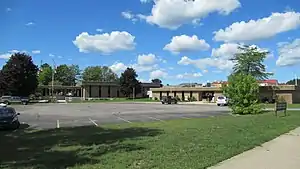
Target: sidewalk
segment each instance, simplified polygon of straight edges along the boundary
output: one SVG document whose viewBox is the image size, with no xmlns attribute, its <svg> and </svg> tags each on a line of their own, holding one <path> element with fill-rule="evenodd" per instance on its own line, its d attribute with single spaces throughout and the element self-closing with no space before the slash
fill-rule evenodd
<svg viewBox="0 0 300 169">
<path fill-rule="evenodd" d="M 280 136 L 273 140 L 263 144 L 261 147 L 257 147 L 251 150 L 245 152 L 222 162 L 212 167 L 207 169 L 300 169 L 300 127 L 290 132 Z"/>
</svg>

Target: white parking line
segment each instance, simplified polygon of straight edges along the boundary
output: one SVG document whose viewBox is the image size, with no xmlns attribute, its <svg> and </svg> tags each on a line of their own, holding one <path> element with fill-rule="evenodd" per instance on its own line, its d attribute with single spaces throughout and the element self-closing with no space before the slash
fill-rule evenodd
<svg viewBox="0 0 300 169">
<path fill-rule="evenodd" d="M 152 119 L 163 122 L 166 122 L 160 119 L 148 116 L 146 117 Z"/>
<path fill-rule="evenodd" d="M 90 118 L 89 119 L 95 126 L 99 126 L 98 125 L 95 121 Z"/>
<path fill-rule="evenodd" d="M 129 121 L 118 116 L 116 116 L 117 118 L 124 121 L 128 123 L 133 123 Z"/>
</svg>

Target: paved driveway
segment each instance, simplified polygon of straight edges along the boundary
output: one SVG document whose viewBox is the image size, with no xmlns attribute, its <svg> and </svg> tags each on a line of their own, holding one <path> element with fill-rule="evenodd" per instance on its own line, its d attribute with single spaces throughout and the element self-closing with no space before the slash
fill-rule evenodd
<svg viewBox="0 0 300 169">
<path fill-rule="evenodd" d="M 19 105 L 15 105 L 16 110 L 21 113 L 20 117 L 20 121 L 29 125 L 33 128 L 38 128 L 42 129 L 60 127 L 67 127 L 87 125 L 93 125 L 100 126 L 109 123 L 125 123 L 153 121 L 165 122 L 166 120 L 175 119 L 185 119 L 209 117 L 228 114 L 228 107 L 219 107 L 215 105 L 171 105 L 153 104 L 131 103 L 85 103 L 83 104 L 48 104 L 26 105 L 27 106 Z"/>
</svg>

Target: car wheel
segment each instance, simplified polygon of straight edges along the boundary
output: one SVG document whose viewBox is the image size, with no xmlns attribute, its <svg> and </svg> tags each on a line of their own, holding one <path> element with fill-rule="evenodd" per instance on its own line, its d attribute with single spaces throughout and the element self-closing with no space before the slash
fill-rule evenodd
<svg viewBox="0 0 300 169">
<path fill-rule="evenodd" d="M 220 104 L 217 104 L 217 106 L 220 106 Z"/>
<path fill-rule="evenodd" d="M 162 104 L 165 104 L 163 101 Z"/>
<path fill-rule="evenodd" d="M 7 100 L 3 102 L 4 104 L 9 105 L 10 104 L 9 101 L 7 101 Z"/>
</svg>

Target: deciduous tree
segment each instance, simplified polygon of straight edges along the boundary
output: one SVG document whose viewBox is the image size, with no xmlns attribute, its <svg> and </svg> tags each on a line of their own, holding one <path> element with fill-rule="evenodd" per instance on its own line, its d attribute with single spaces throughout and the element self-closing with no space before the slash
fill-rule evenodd
<svg viewBox="0 0 300 169">
<path fill-rule="evenodd" d="M 46 85 L 50 84 L 50 83 L 52 80 L 52 74 L 53 70 L 51 66 L 49 64 L 45 63 L 46 64 L 41 65 L 38 76 L 38 80 L 40 85 Z"/>
<path fill-rule="evenodd" d="M 235 64 L 233 68 L 233 73 L 235 74 L 239 74 L 241 73 L 246 75 L 250 75 L 254 77 L 258 80 L 268 79 L 267 78 L 273 74 L 271 73 L 266 72 L 266 69 L 264 64 L 263 63 L 265 59 L 269 53 L 268 51 L 264 51 L 260 50 L 256 47 L 244 45 L 245 46 L 240 46 L 239 48 L 241 52 L 235 54 L 233 58 L 231 60 L 235 62 Z"/>
<path fill-rule="evenodd" d="M 10 58 L 4 66 L 3 65 L 2 72 L 2 77 L 4 82 L 5 88 L 5 93 L 12 95 L 23 96 L 28 96 L 33 93 L 34 93 L 38 85 L 38 77 L 37 79 L 38 68 L 33 62 L 31 56 L 28 55 L 24 53 L 14 53 Z"/>
<path fill-rule="evenodd" d="M 127 97 L 129 97 L 132 93 L 133 95 L 133 91 L 135 91 L 135 95 L 136 94 L 141 92 L 141 87 L 140 83 L 137 79 L 138 76 L 133 68 L 127 68 L 121 75 L 120 80 L 121 92 Z"/>
<path fill-rule="evenodd" d="M 55 71 L 55 81 L 59 81 L 62 85 L 71 86 L 76 84 L 77 76 L 78 75 L 80 74 L 79 66 L 77 65 L 73 65 L 69 66 L 65 64 L 58 66 Z"/>
<path fill-rule="evenodd" d="M 82 76 L 83 81 L 90 81 L 107 82 L 115 82 L 119 79 L 118 78 L 117 74 L 112 71 L 109 67 L 105 66 L 90 66 L 84 69 Z"/>
<path fill-rule="evenodd" d="M 162 85 L 162 81 L 159 79 L 152 79 L 152 83 L 159 84 L 160 84 L 160 87 L 164 86 Z"/>
<path fill-rule="evenodd" d="M 234 74 L 230 75 L 228 81 L 228 85 L 225 87 L 223 87 L 225 96 L 229 98 L 229 106 L 232 110 L 233 113 L 238 114 L 255 114 L 260 113 L 262 109 L 261 108 L 259 101 L 259 85 L 256 79 L 252 75 L 248 74 L 237 73 L 239 74 Z"/>
</svg>

